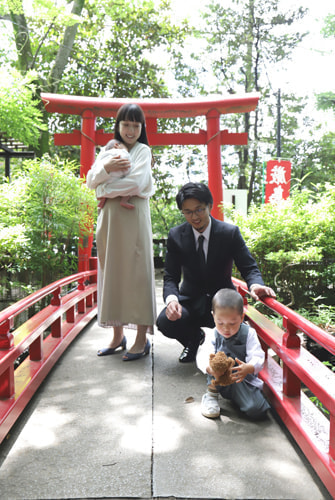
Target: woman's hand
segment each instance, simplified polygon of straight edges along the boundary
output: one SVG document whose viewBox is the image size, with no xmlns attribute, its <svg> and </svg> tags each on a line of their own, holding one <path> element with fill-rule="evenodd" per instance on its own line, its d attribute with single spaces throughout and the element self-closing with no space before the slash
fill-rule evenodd
<svg viewBox="0 0 335 500">
<path fill-rule="evenodd" d="M 123 159 L 118 156 L 105 161 L 104 163 L 104 167 L 107 173 L 109 173 L 122 170 L 125 173 L 129 170 L 131 165 L 129 160 L 123 158 Z"/>
</svg>

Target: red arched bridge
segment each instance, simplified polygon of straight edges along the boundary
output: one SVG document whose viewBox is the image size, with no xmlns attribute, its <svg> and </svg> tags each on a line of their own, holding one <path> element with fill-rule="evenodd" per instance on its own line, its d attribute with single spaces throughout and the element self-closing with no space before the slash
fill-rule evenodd
<svg viewBox="0 0 335 500">
<path fill-rule="evenodd" d="M 234 279 L 235 285 L 244 298 L 246 318 L 256 330 L 266 354 L 266 363 L 260 375 L 264 382 L 264 390 L 271 404 L 332 497 L 335 497 L 335 374 L 302 346 L 299 331 L 312 339 L 329 352 L 335 355 L 335 338 L 274 299 L 266 298 L 262 301 L 267 308 L 282 317 L 282 325 L 278 326 L 247 302 L 247 288 L 244 282 Z M 70 276 L 51 284 L 16 303 L 0 313 L 0 442 L 4 441 L 8 433 L 54 365 L 75 337 L 95 318 L 97 311 L 96 258 L 90 258 L 90 270 Z M 16 318 L 34 304 L 49 297 L 48 305 L 18 327 L 14 327 Z M 319 411 L 305 394 L 306 387 L 329 412 L 329 418 Z M 25 351 L 28 355 L 15 370 L 15 362 Z M 63 292 L 69 285 L 73 286 L 68 293 Z"/>
</svg>

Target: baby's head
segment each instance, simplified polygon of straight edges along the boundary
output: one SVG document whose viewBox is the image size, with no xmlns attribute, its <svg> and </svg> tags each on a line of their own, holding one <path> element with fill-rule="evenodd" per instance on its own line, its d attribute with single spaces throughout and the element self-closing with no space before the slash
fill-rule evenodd
<svg viewBox="0 0 335 500">
<path fill-rule="evenodd" d="M 212 302 L 212 312 L 216 328 L 219 334 L 225 338 L 229 338 L 237 333 L 244 318 L 243 299 L 241 295 L 236 291 L 232 289 L 220 289 L 214 296 Z"/>
<path fill-rule="evenodd" d="M 115 139 L 112 139 L 106 144 L 105 148 L 105 152 L 106 151 L 113 149 L 123 149 L 127 150 L 127 146 L 120 141 Z"/>
</svg>

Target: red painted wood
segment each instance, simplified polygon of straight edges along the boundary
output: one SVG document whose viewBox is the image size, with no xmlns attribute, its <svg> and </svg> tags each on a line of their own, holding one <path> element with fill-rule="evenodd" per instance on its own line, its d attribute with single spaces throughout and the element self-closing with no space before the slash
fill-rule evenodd
<svg viewBox="0 0 335 500">
<path fill-rule="evenodd" d="M 41 95 L 46 111 L 67 114 L 71 114 L 82 115 L 85 110 L 91 109 L 95 116 L 108 117 L 115 117 L 119 108 L 124 104 L 133 103 L 140 105 L 147 117 L 154 118 L 166 118 L 193 117 L 205 115 L 212 109 L 217 109 L 220 114 L 245 113 L 256 110 L 260 94 L 254 93 L 247 94 L 243 96 L 226 96 L 225 98 L 215 99 L 211 97 L 172 99 L 149 98 L 145 99 L 117 98 L 101 98 L 42 93 Z"/>
<path fill-rule="evenodd" d="M 42 359 L 43 355 L 43 339 L 42 335 L 39 335 L 30 345 L 29 352 L 30 360 L 33 361 L 39 361 Z"/>
<path fill-rule="evenodd" d="M 13 343 L 13 336 L 10 330 L 13 326 L 14 322 L 13 321 L 14 318 L 10 316 L 11 317 L 5 318 L 1 321 L 1 318 L 0 321 L 0 349 L 8 349 L 12 347 Z"/>
<path fill-rule="evenodd" d="M 208 167 L 208 186 L 213 196 L 213 208 L 211 212 L 212 216 L 217 219 L 223 220 L 223 212 L 220 208 L 220 204 L 223 200 L 223 184 L 222 175 L 221 156 L 220 133 L 220 114 L 216 109 L 212 109 L 206 114 L 207 128 L 207 145 Z"/>
<path fill-rule="evenodd" d="M 298 347 L 295 342 L 290 343 L 288 335 L 295 336 L 297 327 L 317 340 L 321 338 L 324 345 L 333 348 L 333 339 L 329 334 L 327 339 L 323 331 L 273 299 L 267 298 L 261 301 L 272 310 L 285 312 L 285 330 L 275 325 L 247 302 L 246 298 L 248 293 L 246 286 L 243 282 L 234 279 L 235 284 L 244 298 L 245 312 L 250 324 L 255 327 L 265 349 L 271 348 L 280 359 L 282 368 L 267 351 L 266 364 L 260 375 L 265 384 L 264 390 L 275 409 L 332 496 L 335 496 L 335 375 L 302 346 Z M 69 283 L 78 282 L 78 288 L 61 298 L 59 305 L 49 305 L 14 331 L 13 344 L 9 349 L 0 351 L 0 443 L 22 412 L 48 373 L 71 342 L 97 313 L 95 298 L 92 307 L 88 306 L 92 297 L 96 297 L 96 270 L 71 276 L 50 285 L 13 305 L 0 313 L 0 324 L 4 324 L 35 302 L 48 295 L 60 296 L 60 289 Z M 330 412 L 330 421 L 323 415 L 301 391 L 288 395 L 285 390 L 285 370 L 289 371 L 300 382 L 305 384 Z M 66 316 L 61 322 L 61 336 L 56 338 L 51 334 L 41 341 L 43 332 Z M 31 353 L 14 373 L 14 361 L 27 347 Z M 84 304 L 84 312 L 75 311 L 76 304 Z M 90 264 L 96 267 L 96 259 L 90 259 Z M 92 281 L 85 285 L 87 279 Z M 69 315 L 71 321 L 66 320 Z"/>
<path fill-rule="evenodd" d="M 266 362 L 264 368 L 260 373 L 260 377 L 265 383 L 264 390 L 271 403 L 332 496 L 335 498 L 335 374 L 302 346 L 296 330 L 303 332 L 333 354 L 335 346 L 335 339 L 318 327 L 281 304 L 274 299 L 264 298 L 261 302 L 271 310 L 283 315 L 283 328 L 278 327 L 251 305 L 245 304 L 245 315 L 250 325 L 255 328 L 266 353 Z M 326 418 L 309 399 L 300 388 L 302 383 L 306 385 L 330 413 L 330 420 Z M 239 280 L 233 279 L 238 291 L 244 296 L 248 293 L 246 284 Z M 275 361 L 273 355 L 268 353 L 271 348 L 281 361 L 281 365 Z"/>
<path fill-rule="evenodd" d="M 0 442 L 5 438 L 8 432 L 22 412 L 39 386 L 61 355 L 71 342 L 90 321 L 96 316 L 97 310 L 96 299 L 97 293 L 96 266 L 95 262 L 95 269 L 65 278 L 38 291 L 6 309 L 0 313 L 0 324 L 6 325 L 3 329 L 7 329 L 8 324 L 12 324 L 12 319 L 38 301 L 52 294 L 53 297 L 50 304 L 20 326 L 12 333 L 13 341 L 9 348 L 0 350 Z M 62 287 L 75 282 L 81 283 L 76 289 L 61 298 L 61 291 Z M 14 372 L 14 361 L 27 349 L 29 349 L 29 355 Z M 76 304 L 85 304 L 84 310 L 76 313 Z M 51 327 L 51 334 L 44 338 L 44 333 Z"/>
<path fill-rule="evenodd" d="M 8 399 L 12 397 L 14 393 L 14 365 L 5 368 L 0 375 L 0 399 Z"/>
<path fill-rule="evenodd" d="M 178 145 L 207 145 L 207 133 L 205 130 L 201 130 L 197 133 L 164 133 L 151 132 L 147 130 L 148 141 L 151 146 Z M 54 142 L 56 146 L 73 145 L 80 146 L 82 132 L 78 130 L 75 130 L 71 133 L 54 133 Z M 247 133 L 231 133 L 226 130 L 222 130 L 219 135 L 221 145 L 246 145 L 248 140 Z M 102 130 L 97 130 L 93 136 L 95 145 L 100 146 L 104 146 L 109 140 L 113 139 L 114 134 L 110 133 L 106 133 Z"/>
</svg>

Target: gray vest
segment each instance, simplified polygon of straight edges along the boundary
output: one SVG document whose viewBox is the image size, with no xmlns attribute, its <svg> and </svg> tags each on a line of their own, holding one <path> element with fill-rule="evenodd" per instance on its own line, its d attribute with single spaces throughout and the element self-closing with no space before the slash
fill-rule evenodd
<svg viewBox="0 0 335 500">
<path fill-rule="evenodd" d="M 226 339 L 215 330 L 215 352 L 222 351 L 229 357 L 232 357 L 233 359 L 237 358 L 245 363 L 246 357 L 246 346 L 249 329 L 248 325 L 242 322 L 238 332 L 230 338 Z M 249 382 L 256 377 L 254 375 L 249 374 L 246 378 Z"/>
</svg>

